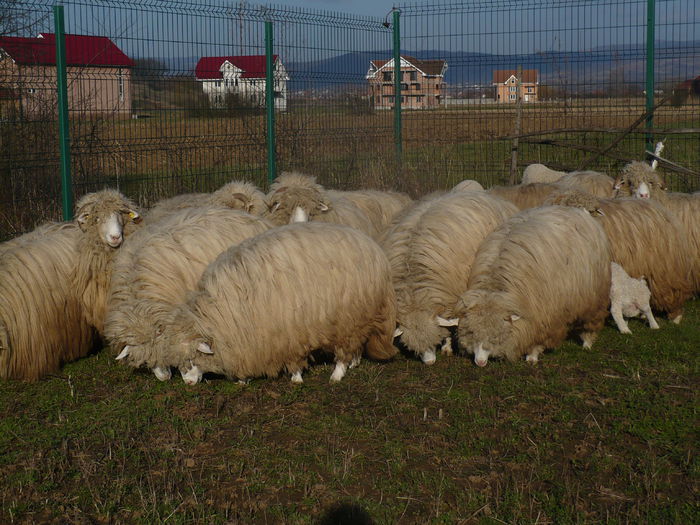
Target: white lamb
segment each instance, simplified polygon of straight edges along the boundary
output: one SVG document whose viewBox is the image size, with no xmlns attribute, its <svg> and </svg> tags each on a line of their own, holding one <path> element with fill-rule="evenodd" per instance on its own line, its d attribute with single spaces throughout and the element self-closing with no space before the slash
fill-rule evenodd
<svg viewBox="0 0 700 525">
<path fill-rule="evenodd" d="M 626 334 L 632 333 L 624 318 L 635 317 L 641 315 L 646 318 L 651 329 L 660 329 L 651 311 L 650 302 L 651 294 L 644 277 L 637 279 L 631 278 L 619 264 L 611 262 L 612 278 L 610 293 L 611 306 L 610 312 L 620 332 Z"/>
</svg>

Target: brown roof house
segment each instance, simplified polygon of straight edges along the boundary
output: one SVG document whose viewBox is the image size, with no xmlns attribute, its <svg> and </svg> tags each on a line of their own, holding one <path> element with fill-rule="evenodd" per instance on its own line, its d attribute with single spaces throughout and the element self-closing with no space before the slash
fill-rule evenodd
<svg viewBox="0 0 700 525">
<path fill-rule="evenodd" d="M 445 86 L 443 80 L 447 65 L 446 61 L 442 59 L 420 60 L 410 56 L 401 56 L 400 66 L 401 84 L 401 107 L 405 109 L 422 109 L 438 107 L 442 103 Z M 393 58 L 389 60 L 372 60 L 366 77 L 369 83 L 369 93 L 370 99 L 376 109 L 390 109 L 394 107 L 395 98 L 394 81 L 394 62 Z"/>
<path fill-rule="evenodd" d="M 495 98 L 496 102 L 503 103 L 515 103 L 518 99 L 517 78 L 518 70 L 494 70 L 493 77 L 493 84 L 496 88 Z M 539 85 L 538 78 L 538 70 L 530 69 L 526 70 L 522 70 L 522 75 L 519 94 L 522 96 L 523 102 L 534 102 L 538 100 L 538 89 Z"/>
<path fill-rule="evenodd" d="M 131 70 L 135 63 L 107 37 L 67 34 L 66 39 L 66 52 L 69 111 L 74 114 L 118 114 L 131 115 Z M 0 37 L 0 88 L 6 96 L 11 93 L 11 101 L 4 100 L 2 106 L 3 118 L 14 118 L 9 113 L 19 113 L 19 118 L 53 118 L 57 111 L 56 39 L 53 33 L 41 33 L 37 38 L 11 37 Z"/>
</svg>

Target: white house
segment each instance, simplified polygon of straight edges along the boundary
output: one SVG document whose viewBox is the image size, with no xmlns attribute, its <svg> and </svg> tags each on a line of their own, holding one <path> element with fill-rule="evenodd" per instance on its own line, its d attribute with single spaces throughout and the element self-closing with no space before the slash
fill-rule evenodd
<svg viewBox="0 0 700 525">
<path fill-rule="evenodd" d="M 195 78 L 202 83 L 203 92 L 208 95 L 212 107 L 223 107 L 227 94 L 236 94 L 260 107 L 265 107 L 266 79 L 266 55 L 248 55 L 240 56 L 201 57 L 195 68 Z M 273 61 L 274 95 L 276 109 L 282 111 L 286 110 L 287 102 L 287 82 L 289 78 L 285 68 L 278 56 L 274 54 Z"/>
</svg>

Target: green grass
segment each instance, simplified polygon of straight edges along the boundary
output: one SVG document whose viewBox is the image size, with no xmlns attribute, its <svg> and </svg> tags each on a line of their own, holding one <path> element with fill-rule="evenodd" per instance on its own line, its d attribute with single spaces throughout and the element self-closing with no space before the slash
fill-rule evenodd
<svg viewBox="0 0 700 525">
<path fill-rule="evenodd" d="M 178 379 L 162 384 L 150 374 L 120 366 L 104 351 L 65 366 L 61 373 L 34 384 L 0 383 L 0 522 L 111 523 L 320 523 L 333 523 L 333 515 L 355 516 L 350 522 L 399 523 L 696 523 L 700 468 L 698 457 L 700 301 L 691 302 L 680 327 L 661 320 L 661 331 L 651 331 L 640 321 L 629 322 L 634 333 L 627 337 L 608 325 L 591 352 L 570 341 L 543 356 L 538 367 L 497 361 L 480 370 L 463 356 L 441 357 L 431 368 L 403 355 L 388 364 L 364 362 L 337 385 L 328 384 L 331 365 L 316 365 L 305 374 L 303 386 L 294 386 L 286 377 L 254 380 L 245 386 L 215 378 L 191 388 Z"/>
</svg>

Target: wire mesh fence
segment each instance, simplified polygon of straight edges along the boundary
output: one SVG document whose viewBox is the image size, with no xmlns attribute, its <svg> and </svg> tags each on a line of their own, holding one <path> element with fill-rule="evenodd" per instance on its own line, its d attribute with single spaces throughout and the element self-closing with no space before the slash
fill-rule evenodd
<svg viewBox="0 0 700 525">
<path fill-rule="evenodd" d="M 393 19 L 211 0 L 201 3 L 176 0 L 63 2 L 65 17 L 72 185 L 77 196 L 107 186 L 116 187 L 145 206 L 161 198 L 187 192 L 210 191 L 232 179 L 250 180 L 265 189 L 273 173 L 267 153 L 273 151 L 277 171 L 296 170 L 316 175 L 321 183 L 338 188 L 396 188 L 416 195 L 450 186 L 466 177 L 487 185 L 519 181 L 522 167 L 535 161 L 563 170 L 590 168 L 614 173 L 626 160 L 643 158 L 647 140 L 665 140 L 664 156 L 686 170 L 668 172 L 672 188 L 687 191 L 700 189 L 700 11 L 693 0 L 659 1 L 654 10 L 655 50 L 654 96 L 653 135 L 645 131 L 647 60 L 647 0 L 596 1 L 540 0 L 490 0 L 399 5 L 401 78 L 393 77 L 393 35 L 399 29 Z M 53 1 L 0 1 L 0 141 L 0 239 L 29 229 L 36 223 L 61 216 Z M 396 155 L 395 111 L 401 110 L 401 157 Z M 275 120 L 272 141 L 267 131 L 266 108 L 274 105 Z M 266 43 L 273 51 L 273 71 L 266 70 Z M 267 73 L 273 81 L 273 101 L 266 100 Z M 395 108 L 394 84 L 399 79 L 401 108 Z M 272 42 L 265 42 L 265 23 L 272 25 Z"/>
</svg>

